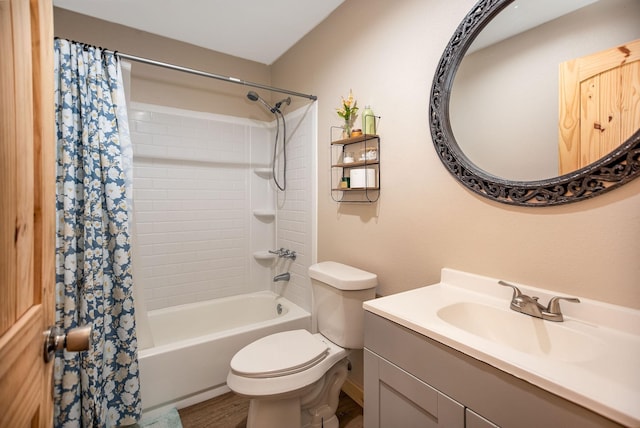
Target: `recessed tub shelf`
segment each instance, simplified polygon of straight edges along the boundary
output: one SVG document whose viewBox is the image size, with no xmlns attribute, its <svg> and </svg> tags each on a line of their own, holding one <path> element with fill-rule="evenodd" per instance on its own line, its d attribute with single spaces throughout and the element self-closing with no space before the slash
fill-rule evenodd
<svg viewBox="0 0 640 428">
<path fill-rule="evenodd" d="M 271 220 L 275 218 L 275 210 L 269 209 L 254 209 L 253 211 L 253 215 L 257 217 L 265 219 L 269 219 Z"/>
<path fill-rule="evenodd" d="M 272 260 L 276 258 L 277 256 L 276 254 L 272 254 L 267 250 L 263 250 L 265 251 L 257 251 L 253 253 L 253 257 L 257 260 L 262 261 Z"/>
<path fill-rule="evenodd" d="M 273 174 L 272 169 L 270 168 L 255 168 L 254 171 L 255 174 L 262 178 L 268 179 L 272 178 Z"/>
</svg>

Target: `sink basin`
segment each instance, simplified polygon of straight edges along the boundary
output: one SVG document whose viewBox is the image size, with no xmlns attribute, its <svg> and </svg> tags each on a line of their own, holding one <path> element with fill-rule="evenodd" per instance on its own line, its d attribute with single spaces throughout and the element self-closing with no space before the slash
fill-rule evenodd
<svg viewBox="0 0 640 428">
<path fill-rule="evenodd" d="M 543 356 L 554 360 L 568 362 L 578 362 L 591 360 L 596 358 L 600 355 L 604 345 L 602 341 L 581 332 L 573 330 L 564 324 L 551 322 L 518 313 L 507 308 L 503 309 L 473 302 L 457 302 L 437 310 L 437 316 L 444 321 L 458 328 L 480 337 L 512 348 L 518 351 L 537 356 Z"/>
</svg>

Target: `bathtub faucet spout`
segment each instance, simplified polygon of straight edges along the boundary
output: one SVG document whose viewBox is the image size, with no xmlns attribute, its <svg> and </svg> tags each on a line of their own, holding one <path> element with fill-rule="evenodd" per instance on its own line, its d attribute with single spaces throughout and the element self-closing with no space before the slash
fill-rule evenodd
<svg viewBox="0 0 640 428">
<path fill-rule="evenodd" d="M 291 273 L 287 272 L 275 276 L 273 279 L 274 282 L 283 281 L 289 281 L 290 279 L 290 274 Z"/>
</svg>

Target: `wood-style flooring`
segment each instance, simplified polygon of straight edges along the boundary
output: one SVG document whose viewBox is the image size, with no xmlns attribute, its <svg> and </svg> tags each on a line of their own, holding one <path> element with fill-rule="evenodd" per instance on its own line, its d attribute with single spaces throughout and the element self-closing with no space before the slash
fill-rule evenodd
<svg viewBox="0 0 640 428">
<path fill-rule="evenodd" d="M 230 392 L 201 403 L 178 410 L 183 428 L 246 428 L 249 400 Z M 339 420 L 339 428 L 363 428 L 363 409 L 347 395 L 341 392 L 339 405 L 336 414 Z"/>
</svg>

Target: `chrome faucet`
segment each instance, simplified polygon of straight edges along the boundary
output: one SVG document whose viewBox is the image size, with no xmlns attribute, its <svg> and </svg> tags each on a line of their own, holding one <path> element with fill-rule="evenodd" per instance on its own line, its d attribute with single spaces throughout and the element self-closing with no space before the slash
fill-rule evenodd
<svg viewBox="0 0 640 428">
<path fill-rule="evenodd" d="M 510 309 L 525 314 L 546 320 L 557 322 L 563 321 L 563 315 L 560 307 L 559 300 L 565 300 L 571 302 L 578 303 L 581 301 L 577 298 L 565 297 L 552 297 L 549 301 L 547 307 L 544 306 L 538 302 L 538 297 L 525 295 L 515 286 L 501 280 L 497 282 L 501 285 L 511 287 L 513 290 L 513 296 L 510 305 Z"/>
<path fill-rule="evenodd" d="M 269 253 L 277 255 L 280 258 L 286 258 L 294 260 L 296 259 L 297 255 L 295 251 L 284 248 L 281 248 L 277 250 L 269 250 L 268 249 Z"/>
<path fill-rule="evenodd" d="M 280 257 L 287 258 L 293 260 L 295 260 L 297 257 L 296 251 L 292 250 L 285 249 L 285 250 L 282 256 Z"/>
<path fill-rule="evenodd" d="M 283 281 L 289 281 L 290 279 L 290 273 L 288 272 L 280 274 L 279 274 L 274 277 L 273 280 L 274 282 Z"/>
</svg>

